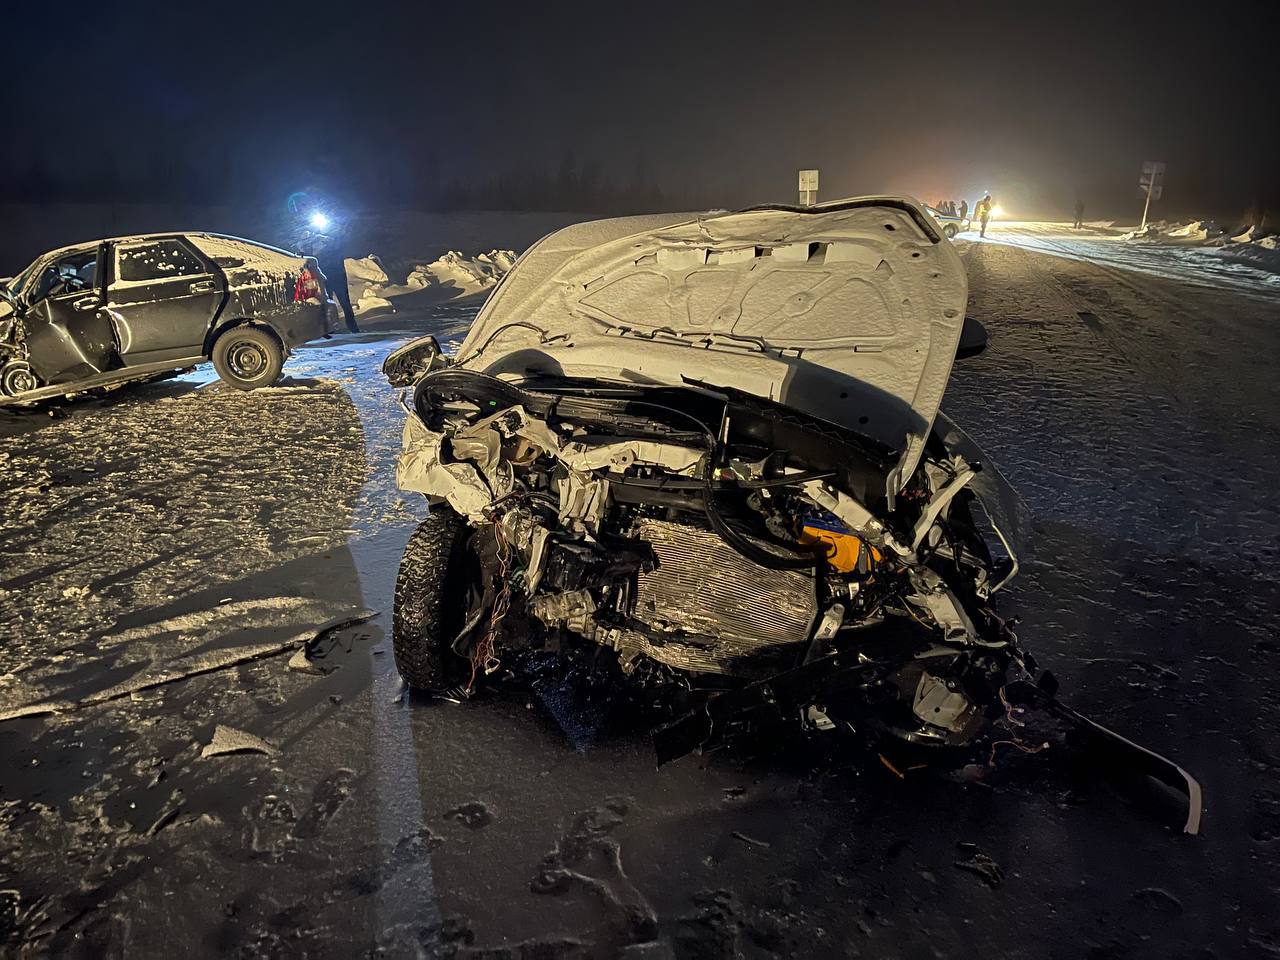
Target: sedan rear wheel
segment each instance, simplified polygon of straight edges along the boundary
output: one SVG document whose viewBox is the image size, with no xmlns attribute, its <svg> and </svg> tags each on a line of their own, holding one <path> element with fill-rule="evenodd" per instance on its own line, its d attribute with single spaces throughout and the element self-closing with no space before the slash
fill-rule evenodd
<svg viewBox="0 0 1280 960">
<path fill-rule="evenodd" d="M 214 345 L 212 359 L 219 377 L 230 386 L 242 390 L 250 390 L 272 384 L 279 378 L 284 362 L 283 348 L 273 334 L 259 327 L 241 326 L 227 331 L 219 336 Z"/>
</svg>

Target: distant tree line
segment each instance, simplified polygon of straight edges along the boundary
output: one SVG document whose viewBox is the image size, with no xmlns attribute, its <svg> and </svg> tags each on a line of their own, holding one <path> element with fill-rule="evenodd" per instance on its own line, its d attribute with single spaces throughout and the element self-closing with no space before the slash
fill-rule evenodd
<svg viewBox="0 0 1280 960">
<path fill-rule="evenodd" d="M 393 206 L 426 211 L 482 210 L 571 211 L 618 214 L 707 205 L 691 196 L 681 196 L 664 188 L 641 161 L 622 177 L 593 161 L 579 162 L 571 152 L 555 168 L 531 168 L 464 177 L 439 171 L 438 165 L 429 159 L 421 163 L 333 163 L 321 180 L 350 202 L 369 207 Z M 106 154 L 70 169 L 55 169 L 36 158 L 0 179 L 0 202 L 42 203 L 116 203 L 240 205 L 273 204 L 301 183 L 315 183 L 306 168 L 234 159 L 226 153 L 199 156 L 178 152 L 127 165 Z"/>
</svg>

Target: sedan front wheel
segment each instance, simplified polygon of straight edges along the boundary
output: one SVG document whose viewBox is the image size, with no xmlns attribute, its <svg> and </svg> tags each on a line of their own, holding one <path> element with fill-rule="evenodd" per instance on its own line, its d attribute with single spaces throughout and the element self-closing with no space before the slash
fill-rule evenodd
<svg viewBox="0 0 1280 960">
<path fill-rule="evenodd" d="M 13 360 L 0 367 L 0 396 L 16 396 L 29 391 L 37 389 L 38 383 L 28 364 L 23 360 Z"/>
</svg>

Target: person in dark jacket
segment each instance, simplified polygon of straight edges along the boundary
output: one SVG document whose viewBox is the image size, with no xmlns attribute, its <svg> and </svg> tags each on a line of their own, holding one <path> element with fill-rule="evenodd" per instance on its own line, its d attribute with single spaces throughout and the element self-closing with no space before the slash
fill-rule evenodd
<svg viewBox="0 0 1280 960">
<path fill-rule="evenodd" d="M 345 251 L 342 244 L 331 238 L 331 242 L 322 249 L 317 258 L 322 272 L 326 279 L 326 285 L 342 308 L 347 328 L 352 332 L 359 332 L 349 291 L 349 283 L 345 267 Z"/>
<path fill-rule="evenodd" d="M 299 245 L 301 252 L 317 259 L 320 270 L 324 275 L 327 289 L 337 302 L 342 310 L 347 328 L 353 333 L 359 331 L 349 290 L 349 283 L 345 268 L 346 248 L 344 227 L 339 224 L 327 225 L 328 233 L 321 232 L 317 229 L 303 232 Z"/>
<path fill-rule="evenodd" d="M 1074 229 L 1080 229 L 1083 225 L 1083 217 L 1085 206 L 1083 201 L 1078 199 L 1075 204 L 1074 211 Z"/>
<path fill-rule="evenodd" d="M 962 199 L 959 208 L 959 218 L 963 220 L 967 219 L 969 208 L 967 199 Z"/>
</svg>

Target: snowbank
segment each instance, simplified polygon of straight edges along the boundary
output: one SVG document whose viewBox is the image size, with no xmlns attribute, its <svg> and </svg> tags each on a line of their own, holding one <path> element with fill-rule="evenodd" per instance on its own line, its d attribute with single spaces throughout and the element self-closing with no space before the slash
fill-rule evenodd
<svg viewBox="0 0 1280 960">
<path fill-rule="evenodd" d="M 1255 267 L 1280 275 L 1280 236 L 1265 233 L 1259 228 L 1250 226 L 1247 230 L 1240 232 L 1227 243 L 1218 245 L 1214 253 L 1225 259 L 1249 264 Z"/>
<path fill-rule="evenodd" d="M 450 251 L 430 263 L 409 261 L 402 282 L 391 282 L 383 259 L 373 254 L 358 260 L 346 259 L 349 282 L 357 314 L 399 309 L 396 301 L 413 297 L 415 303 L 440 301 L 486 294 L 514 264 L 517 256 L 513 250 L 495 250 L 468 256 L 458 251 Z"/>
<path fill-rule="evenodd" d="M 357 300 L 353 305 L 356 313 L 361 314 L 384 309 L 394 309 L 391 301 L 374 293 L 372 287 L 366 287 Z"/>
<path fill-rule="evenodd" d="M 349 281 L 361 281 L 372 284 L 388 283 L 389 278 L 377 256 L 369 253 L 366 257 L 357 259 L 349 258 L 344 261 L 347 274 Z"/>
<path fill-rule="evenodd" d="M 1167 247 L 1171 252 L 1177 249 L 1182 258 L 1213 258 L 1219 262 L 1224 261 L 1246 270 L 1262 271 L 1261 278 L 1266 285 L 1280 284 L 1280 236 L 1256 224 L 1230 230 L 1223 230 L 1212 221 L 1170 222 L 1161 220 L 1151 223 L 1143 230 L 1133 230 L 1121 235 L 1120 241 L 1141 241 L 1146 245 Z"/>
<path fill-rule="evenodd" d="M 515 252 L 508 250 L 493 250 L 470 258 L 457 251 L 450 251 L 429 264 L 414 265 L 407 281 L 410 285 L 421 287 L 437 285 L 446 287 L 453 286 L 463 295 L 470 295 L 493 286 L 512 266 L 516 258 Z"/>
<path fill-rule="evenodd" d="M 1163 240 L 1173 242 L 1204 242 L 1223 236 L 1225 232 L 1212 221 L 1192 221 L 1185 224 L 1160 220 L 1148 224 L 1145 230 L 1134 230 L 1121 235 L 1121 240 Z"/>
</svg>

